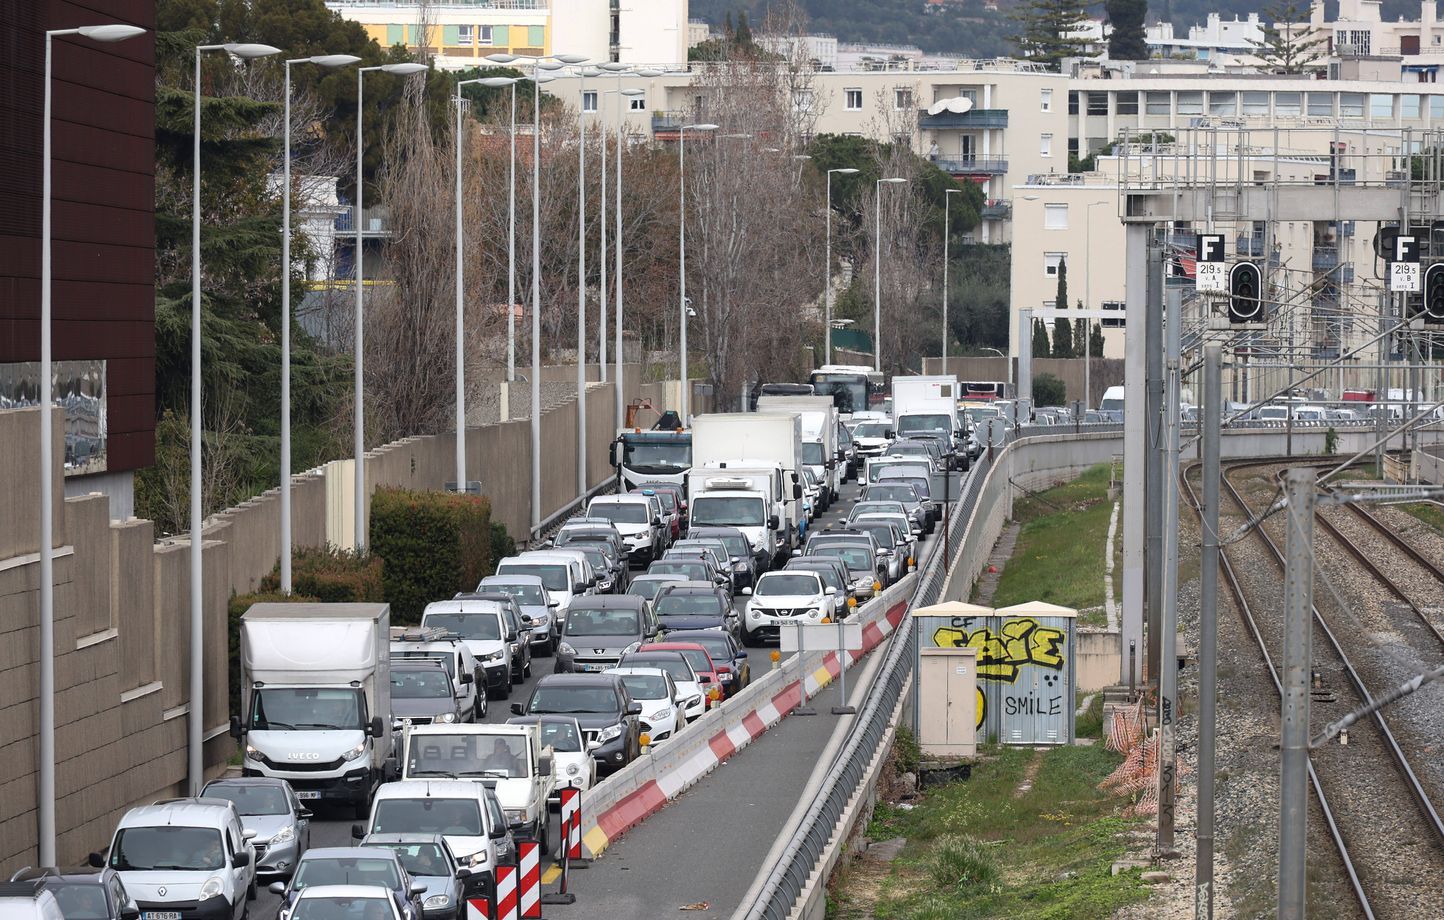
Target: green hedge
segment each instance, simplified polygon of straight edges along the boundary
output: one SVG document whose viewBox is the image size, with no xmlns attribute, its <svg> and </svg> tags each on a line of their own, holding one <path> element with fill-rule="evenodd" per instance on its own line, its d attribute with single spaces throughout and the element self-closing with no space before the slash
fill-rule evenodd
<svg viewBox="0 0 1444 920">
<path fill-rule="evenodd" d="M 292 586 L 294 594 L 329 603 L 380 602 L 385 600 L 382 559 L 374 555 L 359 555 L 355 552 L 329 547 L 300 547 L 292 556 Z M 279 563 L 272 573 L 261 580 L 259 591 L 277 595 L 280 591 Z"/>
<path fill-rule="evenodd" d="M 493 530 L 490 519 L 490 506 L 487 498 L 445 492 L 379 488 L 372 494 L 370 542 L 371 552 L 383 561 L 382 575 L 385 599 L 391 604 L 392 624 L 416 624 L 427 602 L 451 598 L 456 592 L 474 589 L 480 579 L 492 571 Z"/>
<path fill-rule="evenodd" d="M 239 657 L 239 625 L 242 616 L 253 604 L 267 602 L 315 602 L 317 598 L 297 594 L 287 595 L 274 592 L 262 591 L 254 593 L 234 595 L 230 598 L 228 610 L 229 690 L 229 712 L 238 716 L 241 712 L 241 665 Z"/>
</svg>

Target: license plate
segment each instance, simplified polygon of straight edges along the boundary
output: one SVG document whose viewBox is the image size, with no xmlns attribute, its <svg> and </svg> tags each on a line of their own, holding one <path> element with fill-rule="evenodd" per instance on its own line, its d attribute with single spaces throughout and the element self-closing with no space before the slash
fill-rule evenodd
<svg viewBox="0 0 1444 920">
<path fill-rule="evenodd" d="M 310 790 L 296 790 L 296 797 L 301 800 L 316 800 L 320 799 L 321 795 L 320 791 Z M 147 916 L 146 920 L 168 920 L 163 917 L 153 918 Z"/>
<path fill-rule="evenodd" d="M 588 672 L 599 672 L 605 670 L 606 665 L 600 664 L 584 663 L 577 666 L 579 671 Z"/>
<path fill-rule="evenodd" d="M 177 911 L 146 911 L 141 914 L 142 920 L 180 920 L 181 914 Z"/>
</svg>

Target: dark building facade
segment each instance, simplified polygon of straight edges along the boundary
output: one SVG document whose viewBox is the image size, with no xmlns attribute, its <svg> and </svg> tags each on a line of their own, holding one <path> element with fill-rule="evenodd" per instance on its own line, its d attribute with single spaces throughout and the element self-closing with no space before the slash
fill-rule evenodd
<svg viewBox="0 0 1444 920">
<path fill-rule="evenodd" d="M 0 0 L 0 407 L 34 402 L 39 357 L 44 31 L 112 23 L 145 27 L 147 34 L 116 43 L 99 43 L 74 35 L 54 39 L 52 61 L 52 263 L 53 357 L 57 364 L 56 401 L 67 409 L 67 492 L 105 491 L 112 496 L 113 515 L 128 516 L 133 471 L 153 463 L 155 416 L 155 278 L 154 0 Z"/>
</svg>

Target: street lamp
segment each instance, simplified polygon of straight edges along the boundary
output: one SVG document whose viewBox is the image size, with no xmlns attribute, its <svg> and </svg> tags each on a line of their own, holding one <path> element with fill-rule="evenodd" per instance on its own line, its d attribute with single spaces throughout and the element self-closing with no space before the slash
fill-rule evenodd
<svg viewBox="0 0 1444 920">
<path fill-rule="evenodd" d="M 908 179 L 897 177 L 876 179 L 875 198 L 875 298 L 874 337 L 874 371 L 880 371 L 881 312 L 880 307 L 881 288 L 880 283 L 881 249 L 882 244 L 880 216 L 881 210 L 881 188 L 883 184 L 905 184 Z"/>
<path fill-rule="evenodd" d="M 516 85 L 520 79 L 511 77 L 490 77 L 479 80 L 480 84 L 492 88 L 510 87 L 510 117 L 509 140 L 510 156 L 509 167 L 508 230 L 508 291 L 507 314 L 508 345 L 507 354 L 507 383 L 515 381 L 515 321 L 514 308 L 516 296 L 516 247 L 515 243 L 516 205 Z"/>
<path fill-rule="evenodd" d="M 291 68 L 293 64 L 310 63 L 329 68 L 346 66 L 360 61 L 359 56 L 339 54 L 289 59 L 284 62 L 284 107 L 283 130 L 284 143 L 282 191 L 283 205 L 281 299 L 281 346 L 282 350 L 281 397 L 280 480 L 280 519 L 281 541 L 279 565 L 282 594 L 292 593 L 291 420 L 290 368 L 291 272 L 291 145 L 290 124 L 291 102 Z"/>
<path fill-rule="evenodd" d="M 623 180 L 623 149 L 625 145 L 622 114 L 626 100 L 645 94 L 640 88 L 617 89 L 619 95 L 616 119 L 617 145 L 615 172 L 615 232 L 614 236 L 616 297 L 615 301 L 614 376 L 616 429 L 621 430 L 625 420 L 625 395 L 623 391 L 624 355 L 623 324 L 624 297 L 623 290 L 623 219 L 622 202 Z"/>
<path fill-rule="evenodd" d="M 599 76 L 601 71 L 588 68 L 578 71 L 578 88 L 580 97 L 578 113 L 578 201 L 577 318 L 577 495 L 585 495 L 588 488 L 587 462 L 586 373 L 586 340 L 585 317 L 586 282 L 586 100 L 585 79 L 590 76 Z"/>
<path fill-rule="evenodd" d="M 1091 298 L 1091 209 L 1096 206 L 1110 204 L 1108 201 L 1094 201 L 1085 206 L 1085 310 L 1093 310 L 1093 302 Z M 1091 408 L 1091 345 L 1093 320 L 1085 316 L 1084 356 L 1085 362 L 1084 410 Z"/>
<path fill-rule="evenodd" d="M 858 168 L 830 168 L 826 173 L 827 197 L 826 220 L 825 281 L 824 295 L 825 311 L 825 364 L 832 364 L 832 304 L 831 273 L 832 175 L 853 175 L 859 173 Z"/>
<path fill-rule="evenodd" d="M 680 390 L 680 417 L 684 427 L 688 425 L 690 388 L 688 376 L 687 343 L 687 327 L 688 305 L 686 293 L 686 224 L 685 139 L 688 131 L 704 132 L 718 130 L 718 125 L 709 122 L 682 126 L 679 132 L 679 192 L 680 196 L 679 237 L 680 283 L 679 310 Z"/>
<path fill-rule="evenodd" d="M 76 35 L 98 42 L 117 42 L 144 34 L 142 28 L 121 23 L 45 31 L 43 104 L 41 298 L 40 336 L 39 537 L 39 718 L 37 796 L 37 834 L 39 864 L 56 866 L 55 789 L 54 640 L 53 514 L 52 371 L 51 317 L 52 309 L 52 215 L 51 124 L 52 102 L 52 47 L 54 38 Z"/>
<path fill-rule="evenodd" d="M 945 191 L 945 243 L 943 259 L 943 287 L 942 310 L 943 317 L 942 340 L 942 373 L 947 375 L 947 368 L 949 327 L 948 318 L 949 289 L 950 235 L 950 203 L 952 194 L 961 194 L 962 189 L 948 187 Z"/>
<path fill-rule="evenodd" d="M 617 90 L 598 94 L 599 135 L 602 139 L 601 150 L 601 201 L 600 212 L 602 216 L 600 224 L 600 305 L 598 337 L 598 347 L 600 382 L 606 383 L 608 378 L 607 355 L 607 322 L 609 302 L 607 253 L 608 245 L 607 218 L 607 179 L 608 163 L 607 140 L 600 104 L 600 97 L 609 93 L 618 94 L 619 111 L 623 101 L 620 95 L 622 76 L 630 70 L 630 65 L 618 62 L 606 62 L 600 65 L 600 72 L 617 77 Z M 619 276 L 616 283 L 621 284 Z"/>
<path fill-rule="evenodd" d="M 355 294 L 354 325 L 354 494 L 353 499 L 355 552 L 361 553 L 365 546 L 365 506 L 366 494 L 364 472 L 364 391 L 363 378 L 364 364 L 363 299 L 364 295 L 363 248 L 364 147 L 363 126 L 364 76 L 370 72 L 379 71 L 404 76 L 425 72 L 426 65 L 412 62 L 381 65 L 358 68 L 358 92 L 356 114 L 356 183 L 354 213 L 355 232 L 354 277 Z"/>
<path fill-rule="evenodd" d="M 190 629 L 190 664 L 188 728 L 188 783 L 191 795 L 199 795 L 203 779 L 204 720 L 203 715 L 204 671 L 202 585 L 201 423 L 201 353 L 200 190 L 201 56 L 203 52 L 221 50 L 245 60 L 278 54 L 281 50 L 268 45 L 248 43 L 196 45 L 194 58 L 193 131 L 191 336 L 190 425 L 190 546 L 189 559 Z"/>
</svg>

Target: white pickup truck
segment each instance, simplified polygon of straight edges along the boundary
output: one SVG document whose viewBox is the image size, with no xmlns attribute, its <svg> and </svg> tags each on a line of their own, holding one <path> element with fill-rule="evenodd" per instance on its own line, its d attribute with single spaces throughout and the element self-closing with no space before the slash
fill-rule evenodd
<svg viewBox="0 0 1444 920">
<path fill-rule="evenodd" d="M 540 730 L 534 725 L 486 724 L 418 725 L 406 732 L 402 763 L 403 779 L 470 779 L 483 783 L 493 790 L 505 813 L 508 824 L 514 836 L 540 842 L 546 850 L 547 805 L 556 785 L 553 749 L 541 744 Z"/>
</svg>

